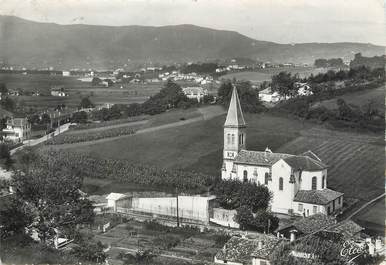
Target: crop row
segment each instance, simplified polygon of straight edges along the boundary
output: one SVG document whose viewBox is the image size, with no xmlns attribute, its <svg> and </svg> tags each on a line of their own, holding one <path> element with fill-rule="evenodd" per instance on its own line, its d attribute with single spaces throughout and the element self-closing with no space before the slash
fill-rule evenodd
<svg viewBox="0 0 386 265">
<path fill-rule="evenodd" d="M 151 187 L 167 187 L 178 188 L 180 192 L 194 193 L 199 192 L 205 192 L 215 181 L 215 177 L 195 172 L 179 170 L 158 168 L 148 165 L 138 164 L 134 164 L 126 160 L 106 159 L 93 157 L 83 153 L 63 151 L 56 151 L 50 150 L 42 153 L 42 161 L 54 158 L 57 163 L 57 168 L 71 168 L 84 177 L 99 179 L 113 179 L 125 183 L 133 183 Z"/>
<path fill-rule="evenodd" d="M 83 142 L 91 141 L 101 139 L 114 137 L 133 134 L 137 131 L 131 127 L 117 127 L 119 128 L 115 128 L 98 131 L 81 134 L 67 134 L 65 133 L 50 139 L 46 143 L 47 145 L 68 144 Z"/>
</svg>

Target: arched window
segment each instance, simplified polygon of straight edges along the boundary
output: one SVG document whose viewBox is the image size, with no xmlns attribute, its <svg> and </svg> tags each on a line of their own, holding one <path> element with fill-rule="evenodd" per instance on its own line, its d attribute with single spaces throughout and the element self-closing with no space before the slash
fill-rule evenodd
<svg viewBox="0 0 386 265">
<path fill-rule="evenodd" d="M 231 142 L 231 135 L 229 134 L 227 134 L 227 144 L 230 144 Z"/>
<path fill-rule="evenodd" d="M 281 176 L 279 179 L 279 190 L 283 190 L 283 179 Z"/>
<path fill-rule="evenodd" d="M 248 181 L 248 174 L 247 170 L 244 170 L 243 173 L 243 181 L 246 182 Z"/>
<path fill-rule="evenodd" d="M 235 142 L 235 136 L 236 135 L 232 134 L 232 146 Z"/>
<path fill-rule="evenodd" d="M 316 190 L 317 188 L 317 178 L 316 177 L 312 177 L 312 190 Z"/>
<path fill-rule="evenodd" d="M 326 188 L 325 187 L 325 177 L 323 174 L 322 181 L 322 189 Z"/>
<path fill-rule="evenodd" d="M 265 174 L 265 182 L 264 180 L 265 185 L 268 185 L 269 178 L 269 174 L 267 171 Z"/>
</svg>

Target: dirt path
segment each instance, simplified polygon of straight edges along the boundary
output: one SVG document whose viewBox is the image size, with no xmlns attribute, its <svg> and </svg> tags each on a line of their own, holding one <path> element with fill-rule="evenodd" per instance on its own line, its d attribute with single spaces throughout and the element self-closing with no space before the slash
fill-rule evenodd
<svg viewBox="0 0 386 265">
<path fill-rule="evenodd" d="M 347 217 L 346 216 L 346 220 L 352 219 L 352 218 L 360 212 L 364 210 L 368 207 L 372 205 L 372 204 L 385 197 L 386 195 L 386 193 L 383 193 L 383 194 L 375 198 L 361 206 L 361 207 L 352 213 Z"/>
</svg>

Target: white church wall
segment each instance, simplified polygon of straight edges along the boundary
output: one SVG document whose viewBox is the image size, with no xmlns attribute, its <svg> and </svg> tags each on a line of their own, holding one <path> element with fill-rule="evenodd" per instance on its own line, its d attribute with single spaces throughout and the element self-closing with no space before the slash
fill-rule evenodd
<svg viewBox="0 0 386 265">
<path fill-rule="evenodd" d="M 259 183 L 263 185 L 265 182 L 265 173 L 269 173 L 271 168 L 267 167 L 249 165 L 237 164 L 237 178 L 241 181 L 243 181 L 244 177 L 244 172 L 246 169 L 247 173 L 247 177 L 249 181 L 253 181 L 257 184 L 260 184 Z M 257 176 L 254 176 L 256 172 Z"/>
<path fill-rule="evenodd" d="M 315 177 L 317 178 L 317 190 L 321 190 L 322 188 L 322 179 L 324 174 L 326 180 L 327 178 L 327 170 L 322 170 L 320 171 L 303 171 L 301 175 L 301 189 L 304 190 L 311 190 L 312 188 L 312 178 Z M 323 187 L 326 188 L 326 185 Z"/>
<path fill-rule="evenodd" d="M 282 160 L 277 161 L 272 167 L 272 176 L 271 191 L 273 192 L 272 209 L 273 212 L 288 214 L 288 210 L 292 208 L 292 202 L 295 195 L 294 192 L 294 185 L 289 183 L 290 179 L 291 171 L 291 167 L 286 163 Z M 283 178 L 283 190 L 279 189 L 279 178 Z"/>
</svg>

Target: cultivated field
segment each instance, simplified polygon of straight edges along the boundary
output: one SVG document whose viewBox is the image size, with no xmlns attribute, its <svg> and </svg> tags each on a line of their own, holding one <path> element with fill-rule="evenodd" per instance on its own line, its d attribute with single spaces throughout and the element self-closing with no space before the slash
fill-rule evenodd
<svg viewBox="0 0 386 265">
<path fill-rule="evenodd" d="M 384 236 L 385 234 L 385 214 L 384 214 L 386 209 L 385 206 L 385 200 L 381 199 L 374 204 L 369 207 L 368 209 L 364 210 L 354 217 L 354 220 L 368 229 L 378 234 L 379 235 Z"/>
<path fill-rule="evenodd" d="M 373 107 L 375 107 L 381 111 L 382 113 L 384 109 L 385 95 L 384 86 L 374 89 L 365 90 L 353 93 L 348 93 L 338 97 L 344 99 L 347 103 L 356 105 L 357 106 L 362 106 L 370 102 L 371 102 Z M 324 106 L 328 108 L 329 109 L 337 109 L 337 99 L 335 98 L 333 99 L 327 100 L 320 102 L 322 103 L 316 103 L 320 106 Z"/>
<path fill-rule="evenodd" d="M 270 81 L 271 79 L 271 74 L 259 72 L 240 72 L 236 73 L 231 73 L 220 77 L 220 79 L 228 79 L 233 80 L 231 79 L 235 78 L 238 80 L 244 80 L 249 81 L 253 83 L 260 83 L 264 81 Z"/>
</svg>

